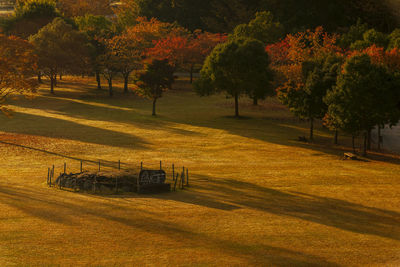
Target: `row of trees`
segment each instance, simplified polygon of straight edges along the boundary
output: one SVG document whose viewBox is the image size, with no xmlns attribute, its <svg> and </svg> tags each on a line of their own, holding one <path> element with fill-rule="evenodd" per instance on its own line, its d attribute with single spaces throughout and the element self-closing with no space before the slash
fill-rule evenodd
<svg viewBox="0 0 400 267">
<path fill-rule="evenodd" d="M 173 73 L 178 70 L 186 70 L 190 72 L 192 78 L 194 70 L 201 65 L 205 58 L 216 45 L 226 40 L 226 35 L 209 33 L 198 30 L 192 32 L 174 23 L 162 22 L 156 19 L 147 19 L 143 17 L 135 17 L 134 23 L 122 24 L 119 17 L 111 19 L 101 15 L 91 15 L 79 16 L 72 19 L 64 17 L 58 8 L 61 2 L 46 0 L 32 0 L 28 1 L 18 1 L 15 14 L 3 26 L 3 31 L 11 35 L 17 35 L 28 40 L 33 45 L 38 67 L 38 81 L 41 82 L 41 75 L 47 75 L 50 81 L 50 91 L 54 94 L 54 88 L 57 84 L 57 77 L 65 73 L 74 74 L 95 74 L 99 90 L 101 87 L 101 74 L 107 79 L 109 95 L 113 97 L 113 79 L 120 74 L 124 79 L 124 92 L 128 92 L 128 85 L 131 78 L 135 79 L 136 88 L 142 95 L 153 99 L 154 104 L 161 95 L 158 89 L 153 86 L 148 86 L 149 77 L 141 75 L 141 72 L 154 73 L 153 69 L 164 65 L 164 73 L 171 73 L 167 80 L 173 82 Z M 26 22 L 31 26 L 25 29 L 21 26 Z M 63 4 L 72 2 L 64 1 Z"/>
<path fill-rule="evenodd" d="M 327 127 L 335 131 L 335 143 L 337 143 L 337 135 L 338 129 L 355 137 L 360 135 L 364 136 L 364 154 L 370 146 L 371 131 L 375 126 L 382 127 L 396 124 L 400 118 L 400 92 L 399 67 L 400 51 L 397 47 L 388 45 L 397 42 L 396 31 L 387 36 L 374 30 L 366 29 L 366 26 L 359 23 L 350 29 L 348 34 L 341 37 L 327 33 L 320 27 L 313 31 L 308 31 L 288 36 L 283 40 L 266 48 L 272 57 L 273 67 L 280 77 L 279 85 L 277 90 L 279 99 L 285 104 L 299 117 L 310 121 L 310 139 L 313 140 L 313 128 L 315 119 L 322 119 Z M 354 34 L 356 29 L 364 28 L 364 32 Z M 353 36 L 352 41 L 343 46 L 344 41 L 348 41 Z"/>
<path fill-rule="evenodd" d="M 201 71 L 201 78 L 196 82 L 195 87 L 200 95 L 205 95 L 222 91 L 235 98 L 235 115 L 239 117 L 238 102 L 240 95 L 245 94 L 254 99 L 262 98 L 273 93 L 275 87 L 278 97 L 296 116 L 310 121 L 310 140 L 314 140 L 314 120 L 323 120 L 324 125 L 335 131 L 335 143 L 337 144 L 339 130 L 349 134 L 354 138 L 361 135 L 364 137 L 364 154 L 370 146 L 371 131 L 375 126 L 396 125 L 400 119 L 400 71 L 399 29 L 387 34 L 368 28 L 366 24 L 358 23 L 350 28 L 348 32 L 341 36 L 325 32 L 322 27 L 288 35 L 277 42 L 281 28 L 280 24 L 272 20 L 270 13 L 259 13 L 250 23 L 237 26 L 227 42 L 216 47 L 206 60 Z"/>
</svg>

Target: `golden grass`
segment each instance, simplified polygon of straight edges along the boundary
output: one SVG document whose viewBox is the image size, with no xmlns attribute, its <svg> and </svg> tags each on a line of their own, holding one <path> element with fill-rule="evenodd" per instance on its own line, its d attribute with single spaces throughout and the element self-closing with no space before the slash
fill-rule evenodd
<svg viewBox="0 0 400 267">
<path fill-rule="evenodd" d="M 158 118 L 151 117 L 151 102 L 129 95 L 118 94 L 110 100 L 105 91 L 96 92 L 92 81 L 87 79 L 70 78 L 57 87 L 55 96 L 49 95 L 47 87 L 43 86 L 38 97 L 32 101 L 18 99 L 9 103 L 16 112 L 11 120 L 0 116 L 0 178 L 0 266 L 94 265 L 99 266 L 297 266 L 400 266 L 400 161 L 398 157 L 374 154 L 368 162 L 340 160 L 349 142 L 345 138 L 341 147 L 332 147 L 329 133 L 319 128 L 315 145 L 296 142 L 298 135 L 307 135 L 307 125 L 296 120 L 274 99 L 267 100 L 259 107 L 252 107 L 250 101 L 244 100 L 241 109 L 244 118 L 238 120 L 229 116 L 233 113 L 232 101 L 222 96 L 201 98 L 186 89 L 188 85 L 181 81 L 177 85 L 181 88 L 167 93 L 158 103 Z M 109 196 L 81 194 L 47 188 L 45 184 L 48 166 L 56 164 L 56 172 L 61 172 L 65 161 L 70 171 L 79 170 L 79 162 L 75 158 L 96 162 L 99 158 L 110 164 L 122 159 L 124 168 L 138 168 L 141 160 L 148 167 L 156 167 L 161 159 L 169 172 L 171 164 L 190 167 L 192 187 L 186 190 L 167 194 L 145 196 L 136 194 Z M 87 168 L 97 168 L 94 164 L 85 163 Z M 3 142 L 21 145 L 14 146 Z"/>
</svg>

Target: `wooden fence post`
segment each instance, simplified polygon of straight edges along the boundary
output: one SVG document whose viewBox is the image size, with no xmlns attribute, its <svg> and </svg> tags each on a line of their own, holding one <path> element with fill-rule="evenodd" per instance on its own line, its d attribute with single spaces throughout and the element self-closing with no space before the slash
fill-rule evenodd
<svg viewBox="0 0 400 267">
<path fill-rule="evenodd" d="M 47 182 L 47 185 L 51 187 L 50 182 L 49 184 L 50 178 L 50 168 L 48 168 Z"/>
<path fill-rule="evenodd" d="M 141 172 L 143 169 L 143 162 L 141 162 L 140 167 Z"/>
<path fill-rule="evenodd" d="M 162 161 L 160 161 L 160 170 L 162 170 Z"/>
<path fill-rule="evenodd" d="M 174 185 L 174 191 L 176 191 L 176 187 L 179 176 L 179 172 L 178 174 L 177 172 L 176 177 Z"/>
<path fill-rule="evenodd" d="M 64 162 L 64 174 L 66 174 L 66 162 Z"/>
<path fill-rule="evenodd" d="M 51 183 L 53 178 L 54 178 L 55 167 L 53 164 L 52 168 L 50 182 Z M 55 185 L 56 187 L 56 184 Z"/>
<path fill-rule="evenodd" d="M 100 173 L 101 169 L 101 161 L 99 159 L 98 166 L 98 170 Z"/>
<path fill-rule="evenodd" d="M 82 174 L 83 170 L 83 162 L 81 159 L 80 164 L 80 171 Z"/>
<path fill-rule="evenodd" d="M 186 181 L 187 179 L 186 185 L 189 186 L 189 173 L 187 168 L 186 171 Z"/>
<path fill-rule="evenodd" d="M 118 170 L 121 170 L 121 161 L 119 159 L 118 164 Z"/>
<path fill-rule="evenodd" d="M 181 185 L 181 189 L 184 189 L 184 184 L 185 176 L 184 172 L 182 172 L 181 177 L 181 182 L 180 180 Z"/>
<path fill-rule="evenodd" d="M 173 182 L 175 179 L 175 175 L 174 168 L 174 164 L 172 164 L 172 174 Z"/>
</svg>

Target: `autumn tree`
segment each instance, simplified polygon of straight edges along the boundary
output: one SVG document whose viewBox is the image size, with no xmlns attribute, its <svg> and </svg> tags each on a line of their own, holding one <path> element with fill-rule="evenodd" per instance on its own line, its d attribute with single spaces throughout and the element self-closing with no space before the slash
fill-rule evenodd
<svg viewBox="0 0 400 267">
<path fill-rule="evenodd" d="M 37 59 L 34 54 L 34 50 L 31 44 L 26 41 L 14 36 L 8 37 L 0 33 L 0 110 L 7 114 L 8 109 L 3 106 L 7 98 L 15 94 L 19 94 L 27 96 L 31 95 L 36 91 L 37 85 L 31 78 L 36 71 L 37 65 Z"/>
<path fill-rule="evenodd" d="M 269 66 L 270 60 L 268 55 L 262 42 L 254 39 L 235 39 L 216 46 L 206 60 L 201 71 L 201 77 L 196 81 L 195 86 L 196 91 L 201 95 L 209 95 L 218 92 L 224 92 L 233 97 L 235 101 L 235 116 L 239 118 L 239 97 L 245 94 L 250 95 L 254 92 L 259 92 L 272 93 L 272 89 L 270 83 L 273 77 Z"/>
<path fill-rule="evenodd" d="M 308 119 L 310 123 L 310 133 L 309 138 L 313 141 L 314 131 L 314 120 L 322 118 L 325 113 L 326 107 L 323 101 L 326 91 L 330 89 L 335 83 L 335 73 L 337 74 L 338 65 L 340 61 L 340 49 L 335 45 L 337 38 L 335 35 L 331 35 L 325 32 L 322 27 L 318 27 L 314 32 L 310 30 L 287 36 L 285 40 L 281 41 L 281 44 L 267 47 L 267 51 L 272 52 L 273 66 L 275 70 L 279 71 L 280 83 L 277 90 L 279 99 L 296 115 L 301 118 Z M 339 59 L 334 56 L 339 54 Z M 333 75 L 334 78 L 327 78 Z"/>
<path fill-rule="evenodd" d="M 155 43 L 154 47 L 148 50 L 148 56 L 161 60 L 166 59 L 170 62 L 170 64 L 176 68 L 181 68 L 190 72 L 190 81 L 192 84 L 193 78 L 193 74 L 196 64 L 202 64 L 207 56 L 217 44 L 224 42 L 226 39 L 226 35 L 220 34 L 214 34 L 198 30 L 191 34 L 170 35 L 165 38 L 160 40 Z"/>
<path fill-rule="evenodd" d="M 45 26 L 36 34 L 30 37 L 29 40 L 35 47 L 35 51 L 38 56 L 38 60 L 39 68 L 50 78 L 50 83 L 51 93 L 54 93 L 54 87 L 56 79 L 56 75 L 63 70 L 67 70 L 71 72 L 80 72 L 88 62 L 89 48 L 88 42 L 86 36 L 76 30 L 70 25 L 60 18 L 56 18 L 53 22 Z"/>
<path fill-rule="evenodd" d="M 345 63 L 343 71 L 338 78 L 337 85 L 327 95 L 325 100 L 328 105 L 328 111 L 325 119 L 328 126 L 338 127 L 353 136 L 353 149 L 354 147 L 354 137 L 361 134 L 364 138 L 363 154 L 366 155 L 367 151 L 368 132 L 377 125 L 393 124 L 397 123 L 400 118 L 400 112 L 397 108 L 400 98 L 400 94 L 397 89 L 400 85 L 400 80 L 397 74 L 391 73 L 383 67 L 373 64 L 369 56 L 365 54 L 350 57 Z"/>
<path fill-rule="evenodd" d="M 164 91 L 171 88 L 174 80 L 174 76 L 173 75 L 174 69 L 167 60 L 154 60 L 145 66 L 145 70 L 138 76 L 138 86 L 136 90 L 138 94 L 153 100 L 152 116 L 156 116 L 156 103 L 158 99 L 162 97 Z"/>
<path fill-rule="evenodd" d="M 136 34 L 130 34 L 133 32 L 129 31 L 115 36 L 111 39 L 106 41 L 107 50 L 115 56 L 115 67 L 122 75 L 124 79 L 124 92 L 127 94 L 128 90 L 129 77 L 133 70 L 140 70 L 142 66 L 143 52 L 140 48 L 140 44 L 136 38 Z"/>
</svg>

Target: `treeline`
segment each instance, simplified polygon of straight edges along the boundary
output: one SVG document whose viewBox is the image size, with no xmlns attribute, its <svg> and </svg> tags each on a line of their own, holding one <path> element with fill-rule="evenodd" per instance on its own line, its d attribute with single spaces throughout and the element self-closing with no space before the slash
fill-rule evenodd
<svg viewBox="0 0 400 267">
<path fill-rule="evenodd" d="M 260 12 L 247 24 L 238 25 L 225 43 L 217 46 L 206 60 L 201 71 L 201 77 L 194 86 L 201 95 L 207 95 L 218 91 L 227 93 L 235 99 L 235 115 L 239 117 L 238 106 L 238 98 L 244 94 L 254 99 L 254 103 L 273 93 L 272 88 L 276 88 L 277 97 L 297 116 L 310 122 L 310 140 L 314 139 L 314 121 L 322 120 L 324 125 L 335 132 L 335 144 L 338 144 L 338 132 L 342 131 L 353 136 L 353 150 L 355 137 L 363 136 L 364 140 L 363 153 L 366 154 L 371 145 L 371 131 L 376 127 L 380 128 L 397 124 L 400 119 L 400 28 L 388 34 L 372 29 L 359 21 L 342 35 L 328 33 L 321 27 L 291 34 L 278 38 L 283 28 L 279 22 L 274 21 L 270 12 Z"/>
</svg>

